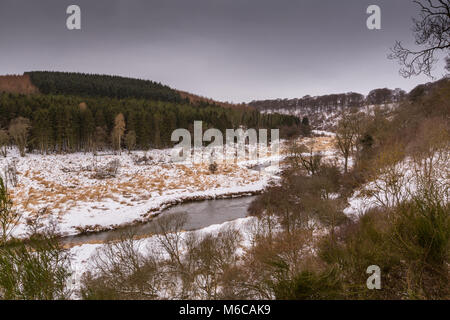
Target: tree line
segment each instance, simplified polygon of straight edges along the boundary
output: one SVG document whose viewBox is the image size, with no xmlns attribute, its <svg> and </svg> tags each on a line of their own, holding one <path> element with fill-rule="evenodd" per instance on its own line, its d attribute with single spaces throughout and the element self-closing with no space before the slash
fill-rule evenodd
<svg viewBox="0 0 450 320">
<path fill-rule="evenodd" d="M 248 104 L 260 110 L 294 109 L 304 109 L 317 110 L 331 112 L 338 109 L 347 108 L 359 108 L 365 105 L 377 105 L 393 103 L 397 103 L 404 100 L 407 96 L 406 92 L 400 89 L 396 89 L 392 90 L 387 88 L 381 88 L 370 91 L 368 95 L 365 96 L 359 93 L 351 92 L 346 93 L 315 96 L 314 97 L 307 95 L 302 98 L 253 101 Z"/>
<path fill-rule="evenodd" d="M 178 128 L 185 128 L 193 132 L 194 119 L 203 121 L 204 129 L 217 128 L 223 132 L 227 129 L 237 128 L 241 125 L 250 128 L 296 128 L 302 125 L 297 117 L 274 114 L 262 114 L 250 108 L 226 108 L 206 104 L 192 105 L 186 102 L 180 103 L 130 98 L 120 99 L 105 97 L 88 97 L 57 95 L 28 95 L 1 93 L 0 99 L 0 146 L 6 147 L 10 142 L 14 142 L 24 155 L 26 149 L 43 153 L 56 152 L 84 152 L 126 147 L 133 149 L 163 148 L 172 146 L 171 133 Z"/>
</svg>

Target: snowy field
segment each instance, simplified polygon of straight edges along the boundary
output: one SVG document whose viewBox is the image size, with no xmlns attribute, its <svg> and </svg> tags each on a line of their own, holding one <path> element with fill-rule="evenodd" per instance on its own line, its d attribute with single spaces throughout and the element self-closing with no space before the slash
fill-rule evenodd
<svg viewBox="0 0 450 320">
<path fill-rule="evenodd" d="M 188 200 L 213 199 L 219 197 L 232 197 L 240 194 L 253 193 L 262 191 L 278 168 L 270 163 L 279 160 L 280 156 L 267 153 L 266 157 L 255 160 L 239 159 L 235 161 L 217 161 L 217 171 L 211 174 L 208 162 L 194 164 L 188 161 L 177 163 L 171 162 L 170 150 L 153 150 L 146 152 L 134 152 L 130 154 L 124 152 L 120 155 L 109 154 L 97 155 L 79 153 L 60 155 L 49 155 L 27 154 L 25 158 L 19 157 L 16 150 L 9 150 L 8 157 L 0 159 L 1 174 L 5 180 L 5 168 L 13 163 L 17 170 L 17 184 L 8 181 L 8 187 L 16 210 L 22 213 L 21 223 L 14 231 L 15 236 L 24 236 L 26 220 L 38 216 L 45 221 L 52 220 L 56 222 L 62 235 L 72 235 L 88 231 L 97 231 L 115 228 L 121 225 L 144 221 L 168 206 Z M 103 172 L 116 161 L 117 173 L 107 177 L 98 177 L 98 171 Z M 252 166 L 260 164 L 268 166 L 262 170 L 253 170 Z M 142 161 L 144 154 L 147 158 L 146 163 Z"/>
</svg>

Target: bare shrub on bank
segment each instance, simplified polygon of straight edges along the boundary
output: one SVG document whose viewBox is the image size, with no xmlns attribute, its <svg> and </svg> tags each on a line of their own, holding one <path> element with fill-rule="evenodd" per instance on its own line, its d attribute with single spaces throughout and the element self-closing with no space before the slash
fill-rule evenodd
<svg viewBox="0 0 450 320">
<path fill-rule="evenodd" d="M 95 165 L 94 168 L 94 174 L 91 176 L 95 179 L 104 179 L 117 177 L 116 176 L 120 167 L 120 162 L 118 159 L 114 159 L 109 162 L 104 166 L 99 166 Z"/>
<path fill-rule="evenodd" d="M 7 188 L 9 184 L 13 186 L 11 187 L 16 187 L 18 180 L 17 160 L 18 159 L 13 159 L 12 161 L 7 163 L 3 170 L 4 170 L 3 177 L 4 175 L 4 182 L 6 186 Z"/>
<path fill-rule="evenodd" d="M 98 251 L 93 260 L 93 268 L 96 273 L 88 273 L 83 276 L 82 282 L 81 295 L 86 298 L 93 299 L 153 299 L 158 297 L 158 292 L 161 288 L 163 277 L 161 271 L 158 266 L 158 262 L 152 254 L 145 255 L 141 252 L 141 248 L 134 238 L 134 233 L 123 233 L 119 241 L 111 241 L 106 244 L 99 253 Z"/>
<path fill-rule="evenodd" d="M 294 170 L 302 169 L 306 171 L 310 175 L 315 175 L 320 167 L 322 159 L 322 155 L 314 152 L 313 146 L 308 146 L 304 144 L 296 142 L 294 139 L 288 147 L 289 153 L 288 161 Z"/>
<path fill-rule="evenodd" d="M 4 183 L 2 178 L 0 176 L 0 246 L 6 243 L 9 239 L 12 232 L 18 224 L 20 219 L 20 214 L 13 209 L 13 204 L 8 192 L 7 188 Z"/>
<path fill-rule="evenodd" d="M 339 151 L 344 158 L 344 172 L 347 173 L 348 171 L 348 163 L 349 157 L 353 155 L 357 147 L 357 142 L 361 135 L 362 131 L 363 123 L 364 119 L 362 114 L 354 113 L 350 113 L 344 110 L 341 114 L 341 119 L 338 124 L 336 132 L 336 145 Z"/>
<path fill-rule="evenodd" d="M 186 222 L 186 216 L 182 214 L 173 214 L 157 218 L 155 222 L 155 245 L 152 249 L 144 247 L 137 241 L 132 233 L 125 234 L 117 241 L 111 241 L 96 254 L 93 265 L 92 272 L 83 276 L 81 294 L 85 299 L 162 299 L 166 298 L 213 299 L 219 299 L 225 297 L 234 297 L 238 294 L 235 289 L 235 281 L 240 273 L 236 273 L 238 260 L 236 251 L 241 240 L 241 236 L 239 232 L 233 229 L 227 229 L 220 232 L 216 235 L 209 235 L 201 236 L 194 233 L 181 232 Z"/>
</svg>

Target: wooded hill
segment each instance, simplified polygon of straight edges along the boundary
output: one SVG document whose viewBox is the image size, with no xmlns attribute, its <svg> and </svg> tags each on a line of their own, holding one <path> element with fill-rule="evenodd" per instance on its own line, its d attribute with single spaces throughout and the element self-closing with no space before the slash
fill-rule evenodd
<svg viewBox="0 0 450 320">
<path fill-rule="evenodd" d="M 178 92 L 169 87 L 153 81 L 106 75 L 101 75 L 78 73 L 37 71 L 35 72 L 27 72 L 24 74 L 29 76 L 33 84 L 44 94 L 70 95 L 88 97 L 105 97 L 122 99 L 125 98 L 138 98 L 161 101 L 180 102 L 183 100 Z"/>
<path fill-rule="evenodd" d="M 173 145 L 171 134 L 176 128 L 184 128 L 192 131 L 194 120 L 203 120 L 203 129 L 216 128 L 223 131 L 241 126 L 252 128 L 292 128 L 281 132 L 297 130 L 301 125 L 297 117 L 275 114 L 265 115 L 252 108 L 239 107 L 225 108 L 217 104 L 199 100 L 192 102 L 189 98 L 180 96 L 177 91 L 156 82 L 109 76 L 54 72 L 30 72 L 21 77 L 24 82 L 28 77 L 40 93 L 25 94 L 11 93 L 15 90 L 2 90 L 7 92 L 0 93 L 0 147 L 12 143 L 20 145 L 25 149 L 43 152 L 65 152 L 90 151 L 114 148 L 142 149 L 168 147 Z"/>
<path fill-rule="evenodd" d="M 268 110 L 273 111 L 281 110 L 288 111 L 297 111 L 306 113 L 315 112 L 334 112 L 341 108 L 358 108 L 367 105 L 377 105 L 401 102 L 406 96 L 406 92 L 400 89 L 391 90 L 387 88 L 373 89 L 367 96 L 365 96 L 359 93 L 352 92 L 336 94 L 332 94 L 319 96 L 311 96 L 307 95 L 302 98 L 288 99 L 278 99 L 253 101 L 248 104 L 262 111 Z"/>
</svg>

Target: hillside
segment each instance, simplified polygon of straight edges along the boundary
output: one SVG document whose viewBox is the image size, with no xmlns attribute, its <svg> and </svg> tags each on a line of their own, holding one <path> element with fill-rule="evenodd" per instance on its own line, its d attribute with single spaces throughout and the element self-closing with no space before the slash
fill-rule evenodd
<svg viewBox="0 0 450 320">
<path fill-rule="evenodd" d="M 178 91 L 167 86 L 152 81 L 102 75 L 61 72 L 28 72 L 21 76 L 0 76 L 0 129 L 4 138 L 1 145 L 7 145 L 12 138 L 8 136 L 8 131 L 13 124 L 25 129 L 27 138 L 22 144 L 22 150 L 37 151 L 42 153 L 88 151 L 125 147 L 132 149 L 141 149 L 168 147 L 172 145 L 171 134 L 177 128 L 193 129 L 194 121 L 203 121 L 204 128 L 217 128 L 223 132 L 230 128 L 236 128 L 242 125 L 252 128 L 274 128 L 295 127 L 300 123 L 296 117 L 276 114 L 262 114 L 253 108 L 217 102 L 213 100 Z M 121 129 L 119 142 L 115 141 L 112 136 L 119 122 Z"/>
<path fill-rule="evenodd" d="M 265 100 L 253 101 L 248 104 L 260 111 L 267 113 L 278 113 L 292 115 L 299 117 L 308 117 L 310 124 L 318 129 L 330 129 L 336 121 L 337 114 L 343 109 L 352 108 L 360 109 L 375 105 L 388 105 L 400 102 L 406 97 L 406 93 L 400 89 L 393 90 L 386 88 L 372 90 L 367 96 L 358 93 L 352 92 L 337 94 L 332 94 L 314 97 L 307 95 L 302 98 Z"/>
<path fill-rule="evenodd" d="M 227 102 L 223 102 L 184 91 L 171 88 L 154 81 L 129 78 L 117 76 L 62 72 L 37 71 L 27 72 L 22 75 L 8 75 L 0 76 L 0 92 L 24 94 L 37 94 L 35 93 L 70 95 L 87 97 L 88 96 L 105 97 L 122 99 L 123 98 L 132 98 L 176 102 L 187 102 L 194 105 L 215 105 L 228 108 L 250 108 L 244 104 L 235 104 Z"/>
<path fill-rule="evenodd" d="M 212 104 L 227 108 L 236 108 L 255 109 L 252 107 L 250 107 L 244 104 L 234 104 L 234 103 L 218 101 L 213 99 L 201 96 L 184 91 L 178 90 L 178 92 L 183 99 L 187 99 L 189 100 L 191 104 Z"/>
</svg>

